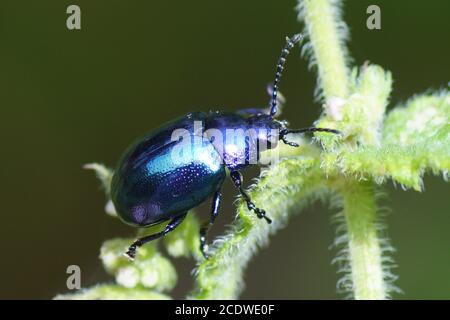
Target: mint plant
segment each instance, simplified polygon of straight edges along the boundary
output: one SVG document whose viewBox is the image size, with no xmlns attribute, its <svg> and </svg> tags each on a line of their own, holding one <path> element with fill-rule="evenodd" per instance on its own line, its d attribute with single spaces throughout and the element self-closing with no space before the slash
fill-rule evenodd
<svg viewBox="0 0 450 320">
<path fill-rule="evenodd" d="M 309 39 L 302 46 L 303 52 L 318 75 L 316 96 L 323 106 L 322 116 L 315 123 L 317 127 L 335 128 L 343 132 L 341 137 L 316 133 L 315 138 L 321 147 L 303 142 L 302 147 L 297 149 L 281 146 L 276 150 L 283 160 L 262 170 L 261 174 L 249 191 L 255 203 L 266 210 L 274 221 L 271 225 L 261 222 L 240 200 L 237 210 L 237 218 L 224 235 L 216 239 L 210 248 L 211 256 L 207 261 L 200 257 L 198 236 L 199 224 L 194 215 L 189 214 L 185 223 L 164 239 L 163 243 L 171 257 L 191 257 L 197 261 L 195 272 L 195 287 L 187 296 L 192 299 L 237 299 L 244 286 L 243 276 L 248 262 L 259 248 L 267 245 L 270 236 L 287 224 L 290 216 L 316 200 L 327 201 L 339 211 L 335 219 L 339 222 L 334 243 L 340 249 L 334 261 L 343 277 L 338 282 L 338 288 L 353 299 L 387 299 L 397 289 L 394 283 L 396 276 L 391 272 L 392 260 L 389 254 L 394 250 L 380 231 L 386 227 L 380 222 L 380 210 L 377 201 L 384 184 L 389 181 L 419 192 L 423 190 L 423 174 L 431 173 L 447 179 L 450 166 L 450 92 L 445 89 L 416 95 L 386 114 L 392 87 L 392 74 L 380 66 L 368 64 L 358 67 L 350 65 L 349 54 L 345 46 L 348 37 L 347 28 L 341 17 L 341 2 L 337 0 L 298 0 L 298 17 L 305 25 L 304 35 Z M 169 259 L 159 252 L 155 242 L 142 247 L 133 263 L 121 257 L 133 239 L 114 239 L 105 242 L 101 249 L 100 257 L 106 270 L 114 276 L 116 284 L 99 285 L 73 294 L 56 296 L 65 299 L 170 299 L 169 293 L 176 283 L 177 274 Z M 101 165 L 94 164 L 87 167 L 96 171 L 108 195 L 112 171 Z M 106 211 L 115 214 L 110 204 Z M 153 233 L 155 229 L 151 228 L 144 232 Z"/>
</svg>

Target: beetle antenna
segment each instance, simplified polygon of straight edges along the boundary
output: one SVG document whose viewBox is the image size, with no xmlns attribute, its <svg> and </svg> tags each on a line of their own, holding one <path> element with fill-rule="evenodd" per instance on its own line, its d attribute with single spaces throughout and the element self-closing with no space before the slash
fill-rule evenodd
<svg viewBox="0 0 450 320">
<path fill-rule="evenodd" d="M 296 133 L 315 132 L 325 132 L 337 134 L 341 134 L 341 132 L 337 130 L 333 129 L 326 128 L 308 127 L 309 128 L 295 129 L 285 129 L 284 132 L 285 132 L 284 134 Z"/>
<path fill-rule="evenodd" d="M 294 47 L 294 45 L 302 40 L 304 36 L 301 34 L 296 34 L 290 38 L 286 36 L 286 43 L 282 51 L 279 59 L 277 65 L 274 82 L 273 82 L 271 99 L 270 106 L 270 117 L 274 117 L 278 110 L 278 97 L 277 99 L 278 91 L 278 84 L 280 80 L 286 59 L 289 54 L 290 50 Z"/>
</svg>

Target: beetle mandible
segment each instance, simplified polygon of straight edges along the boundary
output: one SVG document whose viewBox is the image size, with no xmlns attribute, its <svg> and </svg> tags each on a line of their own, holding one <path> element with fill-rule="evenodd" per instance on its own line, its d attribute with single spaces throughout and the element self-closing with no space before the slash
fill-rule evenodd
<svg viewBox="0 0 450 320">
<path fill-rule="evenodd" d="M 271 98 L 268 109 L 245 109 L 236 113 L 214 112 L 207 113 L 195 112 L 171 121 L 152 131 L 129 147 L 120 160 L 113 175 L 111 190 L 111 197 L 118 215 L 125 223 L 139 227 L 147 227 L 171 220 L 163 231 L 139 239 L 131 244 L 126 254 L 130 259 L 134 258 L 138 248 L 148 242 L 164 236 L 181 224 L 188 211 L 212 196 L 212 205 L 210 219 L 202 225 L 200 232 L 200 248 L 203 255 L 207 258 L 205 250 L 206 234 L 218 215 L 221 198 L 221 188 L 226 175 L 226 167 L 230 172 L 230 177 L 247 205 L 258 217 L 272 223 L 264 210 L 256 206 L 244 189 L 242 176 L 240 170 L 253 164 L 251 158 L 259 159 L 261 145 L 265 145 L 267 149 L 275 148 L 280 140 L 293 147 L 298 147 L 296 143 L 288 140 L 287 135 L 291 133 L 318 132 L 340 133 L 333 129 L 312 127 L 293 130 L 286 128 L 287 123 L 276 119 L 279 107 L 278 85 L 289 51 L 303 38 L 300 33 L 287 39 L 277 64 L 275 78 L 270 91 Z M 176 129 L 187 132 L 196 139 L 174 139 L 173 134 Z M 221 139 L 230 131 L 241 132 L 251 133 L 229 139 Z M 199 124 L 205 133 L 199 131 L 195 123 Z M 216 134 L 207 134 L 213 130 Z M 217 133 L 223 137 L 217 139 Z"/>
</svg>

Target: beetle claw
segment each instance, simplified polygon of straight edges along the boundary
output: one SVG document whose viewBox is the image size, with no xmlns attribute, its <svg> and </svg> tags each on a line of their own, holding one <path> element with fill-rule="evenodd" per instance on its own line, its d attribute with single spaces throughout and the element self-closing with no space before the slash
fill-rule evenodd
<svg viewBox="0 0 450 320">
<path fill-rule="evenodd" d="M 201 243 L 200 246 L 200 250 L 203 256 L 206 260 L 209 258 L 209 255 L 207 254 L 208 246 L 205 242 L 205 238 L 203 235 L 200 239 Z"/>
<path fill-rule="evenodd" d="M 136 244 L 135 246 L 134 244 L 129 247 L 127 252 L 123 254 L 126 257 L 131 261 L 134 261 L 136 253 Z"/>
<path fill-rule="evenodd" d="M 299 147 L 299 144 L 295 142 L 290 141 L 283 139 L 283 142 L 288 145 L 294 147 Z"/>
<path fill-rule="evenodd" d="M 266 216 L 264 214 L 264 218 L 268 224 L 271 224 L 272 222 L 272 220 Z"/>
<path fill-rule="evenodd" d="M 135 259 L 134 254 L 129 251 L 125 252 L 127 253 L 123 253 L 123 256 L 130 260 L 130 261 L 134 261 Z"/>
</svg>

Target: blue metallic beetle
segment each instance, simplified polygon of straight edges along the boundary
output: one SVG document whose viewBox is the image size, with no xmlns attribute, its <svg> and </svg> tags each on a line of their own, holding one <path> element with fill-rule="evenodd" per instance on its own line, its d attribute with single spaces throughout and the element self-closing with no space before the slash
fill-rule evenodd
<svg viewBox="0 0 450 320">
<path fill-rule="evenodd" d="M 313 132 L 317 131 L 335 133 L 340 133 L 336 130 L 314 127 L 295 130 L 286 129 L 286 122 L 275 120 L 280 100 L 278 96 L 278 85 L 287 56 L 295 44 L 303 38 L 299 34 L 287 39 L 278 62 L 274 81 L 272 86 L 270 106 L 269 110 L 261 109 L 246 109 L 236 113 L 211 112 L 207 113 L 199 112 L 191 113 L 169 122 L 148 134 L 129 147 L 119 162 L 112 180 L 111 197 L 120 218 L 128 224 L 139 227 L 147 227 L 171 220 L 163 231 L 137 240 L 130 246 L 126 254 L 129 258 L 133 259 L 138 248 L 148 242 L 166 235 L 182 223 L 188 211 L 212 196 L 212 206 L 210 219 L 200 229 L 200 250 L 207 259 L 205 250 L 206 234 L 218 215 L 221 198 L 221 187 L 226 176 L 226 167 L 230 172 L 230 176 L 234 184 L 238 189 L 247 205 L 248 209 L 254 211 L 257 216 L 271 223 L 264 210 L 257 207 L 243 188 L 243 179 L 239 170 L 258 162 L 262 145 L 267 149 L 275 148 L 280 140 L 294 147 L 299 145 L 286 139 L 289 133 Z M 230 139 L 229 132 L 239 133 Z M 177 136 L 173 132 L 183 132 L 186 134 Z"/>
</svg>

